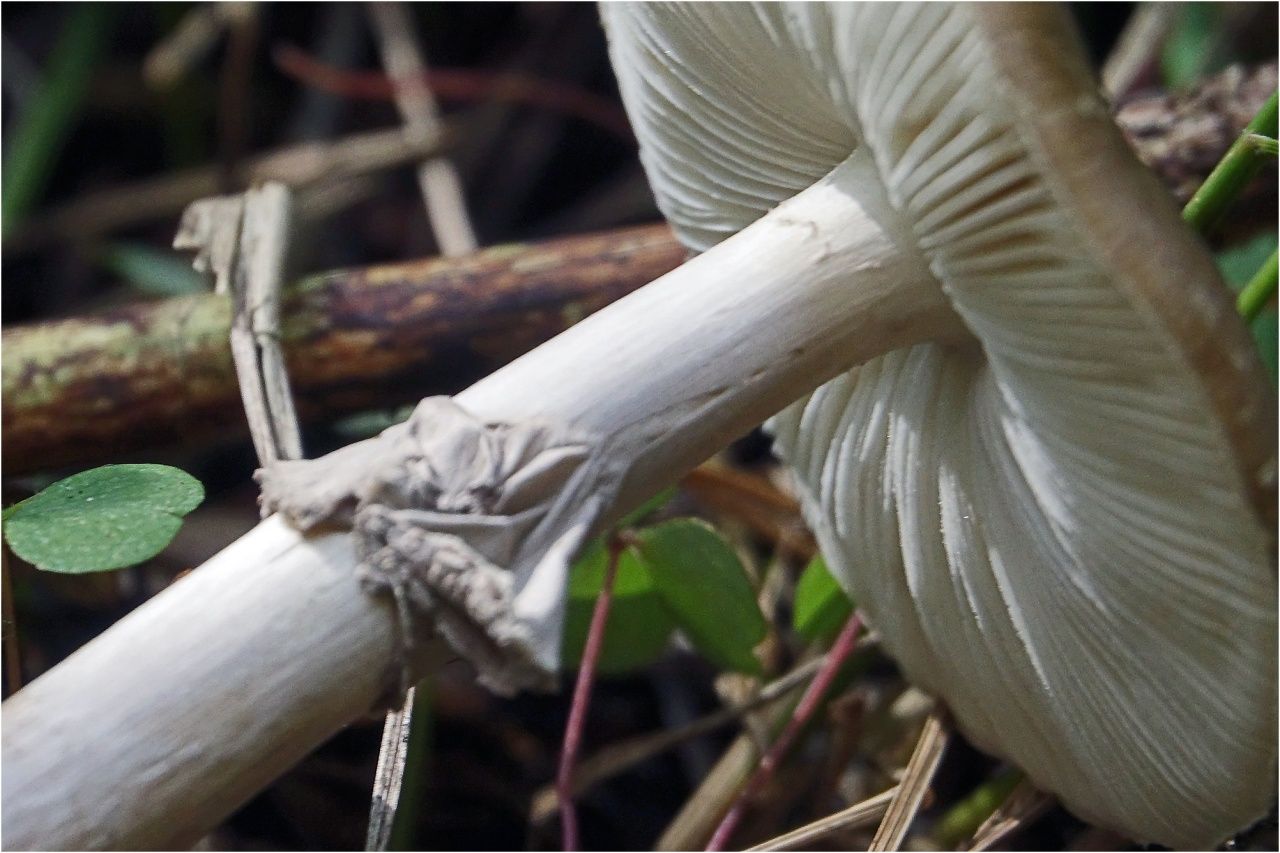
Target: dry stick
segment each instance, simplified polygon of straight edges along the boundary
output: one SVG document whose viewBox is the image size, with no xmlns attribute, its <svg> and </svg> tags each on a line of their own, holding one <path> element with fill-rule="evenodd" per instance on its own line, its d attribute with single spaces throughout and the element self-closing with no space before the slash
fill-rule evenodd
<svg viewBox="0 0 1280 853">
<path fill-rule="evenodd" d="M 666 226 L 648 226 L 532 244 L 499 246 L 459 259 L 436 258 L 322 273 L 295 282 L 283 293 L 283 344 L 302 419 L 312 422 L 356 411 L 391 407 L 459 386 L 498 367 L 679 264 L 685 253 Z M 207 439 L 238 439 L 246 432 L 228 342 L 230 311 L 227 297 L 206 294 L 120 307 L 107 313 L 3 330 L 3 455 L 6 474 L 15 474 L 67 465 L 118 461 L 129 452 L 178 445 L 192 447 Z"/>
<path fill-rule="evenodd" d="M 205 166 L 87 195 L 35 217 L 3 242 L 6 255 L 36 250 L 60 241 L 72 242 L 137 224 L 178 214 L 192 201 L 219 193 L 220 166 Z M 275 179 L 296 189 L 399 166 L 442 150 L 449 140 L 428 141 L 408 138 L 401 128 L 360 133 L 325 142 L 309 142 L 261 154 L 241 163 L 236 182 L 248 185 Z"/>
<path fill-rule="evenodd" d="M 1027 780 L 1023 779 L 996 810 L 975 832 L 974 839 L 968 849 L 974 851 L 986 850 L 1005 839 L 1043 813 L 1053 802 L 1053 798 L 1037 789 Z"/>
<path fill-rule="evenodd" d="M 384 66 L 395 81 L 395 99 L 405 123 L 406 133 L 425 142 L 436 142 L 444 129 L 434 99 L 424 80 L 426 65 L 413 35 L 413 25 L 403 5 L 396 3 L 375 3 L 370 6 L 370 14 L 378 35 L 378 43 Z M 474 251 L 477 242 L 469 221 L 462 194 L 461 182 L 455 167 L 445 158 L 431 158 L 422 163 L 417 173 L 432 229 L 442 254 L 452 256 Z"/>
<path fill-rule="evenodd" d="M 811 845 L 838 832 L 868 826 L 881 819 L 900 787 L 894 786 L 863 801 L 763 843 L 746 849 L 752 851 L 789 850 Z"/>
<path fill-rule="evenodd" d="M 776 770 L 801 732 L 815 713 L 836 675 L 854 648 L 857 635 L 862 623 L 861 614 L 855 611 L 850 617 L 834 642 L 821 667 L 805 692 L 781 734 L 761 759 L 758 767 L 719 824 L 706 848 L 710 851 L 724 850 L 754 797 L 772 778 Z"/>
<path fill-rule="evenodd" d="M 811 560 L 817 549 L 813 536 L 803 522 L 798 501 L 778 489 L 766 477 L 733 469 L 713 461 L 700 466 L 681 480 L 681 488 L 699 504 L 715 513 L 728 515 L 744 523 L 752 532 L 769 540 L 780 556 L 797 558 L 803 561 Z"/>
<path fill-rule="evenodd" d="M 395 89 L 395 101 L 404 121 L 406 135 L 428 145 L 438 144 L 445 129 L 434 99 L 422 77 L 426 64 L 413 33 L 413 23 L 403 4 L 379 2 L 368 7 L 383 63 L 392 76 L 405 76 L 405 81 Z M 416 690 L 411 686 L 406 692 L 402 706 L 387 713 L 372 798 L 366 849 L 383 851 L 389 847 L 405 771 Z M 465 205 L 459 176 L 450 159 L 442 156 L 429 158 L 419 165 L 417 174 L 430 225 L 441 254 L 447 258 L 473 253 L 478 245 Z"/>
<path fill-rule="evenodd" d="M 259 461 L 264 467 L 280 459 L 302 459 L 301 434 L 279 340 L 280 314 L 280 293 L 290 223 L 291 201 L 288 189 L 278 182 L 246 192 L 240 243 L 240 255 L 233 281 L 234 312 L 230 341 L 245 407 Z"/>
<path fill-rule="evenodd" d="M 574 801 L 573 778 L 574 765 L 584 729 L 596 667 L 602 647 L 620 555 L 625 546 L 618 535 L 609 538 L 609 557 L 600 593 L 595 603 L 572 698 L 557 775 L 557 786 L 562 826 L 563 850 L 574 851 L 579 848 L 579 829 Z"/>
<path fill-rule="evenodd" d="M 159 89 L 171 88 L 206 57 L 217 38 L 228 25 L 247 14 L 253 14 L 251 4 L 241 2 L 202 3 L 193 7 L 181 20 L 148 54 L 143 64 L 143 77 L 149 86 Z"/>
<path fill-rule="evenodd" d="M 815 658 L 795 668 L 785 675 L 766 685 L 752 698 L 742 703 L 713 712 L 674 729 L 660 731 L 612 744 L 578 764 L 572 775 L 572 794 L 578 795 L 604 780 L 611 778 L 691 738 L 705 734 L 742 717 L 746 713 L 786 697 L 816 673 L 825 658 Z M 556 786 L 548 786 L 538 791 L 533 798 L 530 817 L 531 823 L 539 823 L 554 814 L 559 806 L 560 796 Z"/>
<path fill-rule="evenodd" d="M 1122 101 L 1133 89 L 1151 65 L 1156 62 L 1176 19 L 1177 5 L 1171 2 L 1150 2 L 1136 5 L 1106 61 L 1101 74 L 1104 91 L 1112 102 Z"/>
<path fill-rule="evenodd" d="M 412 718 L 412 703 L 416 695 L 416 689 L 412 688 L 406 692 L 406 699 L 402 707 L 388 712 L 385 719 L 380 745 L 372 793 L 365 846 L 366 850 L 384 850 L 388 848 L 394 828 L 407 760 Z"/>
<path fill-rule="evenodd" d="M 735 795 L 757 764 L 759 753 L 753 737 L 745 732 L 737 736 L 664 831 L 654 846 L 654 850 L 671 851 L 690 850 L 703 845 L 721 816 L 730 806 Z M 771 722 L 780 724 L 783 716 L 770 714 Z"/>
<path fill-rule="evenodd" d="M 238 165 L 247 153 L 251 110 L 253 61 L 259 30 L 257 9 L 251 4 L 244 4 L 240 13 L 229 20 L 229 34 L 226 57 L 220 78 L 217 111 L 219 164 L 221 172 L 221 192 L 235 192 L 246 188 L 236 184 Z"/>
<path fill-rule="evenodd" d="M 898 790 L 883 819 L 869 848 L 870 851 L 899 850 L 929 787 L 941 759 L 947 740 L 947 732 L 940 712 L 934 711 L 926 721 L 914 751 L 908 763 Z"/>
</svg>

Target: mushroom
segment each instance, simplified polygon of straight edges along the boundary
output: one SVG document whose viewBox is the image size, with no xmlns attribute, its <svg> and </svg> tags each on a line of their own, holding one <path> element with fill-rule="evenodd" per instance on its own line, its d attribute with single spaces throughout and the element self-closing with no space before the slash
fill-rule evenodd
<svg viewBox="0 0 1280 853">
<path fill-rule="evenodd" d="M 767 211 L 821 178 L 857 198 L 893 237 L 897 254 L 922 258 L 927 280 L 896 283 L 943 293 L 969 334 L 967 342 L 921 342 L 882 353 L 820 388 L 770 421 L 777 449 L 795 473 L 805 511 L 831 567 L 909 678 L 944 699 L 964 733 L 979 747 L 1013 762 L 1081 818 L 1136 838 L 1185 848 L 1213 845 L 1263 815 L 1274 802 L 1276 711 L 1276 585 L 1267 480 L 1274 467 L 1274 407 L 1253 351 L 1210 260 L 1114 130 L 1064 11 L 1043 4 L 602 4 L 620 86 L 660 208 L 689 248 L 706 251 L 764 216 L 800 216 L 796 207 Z"/>
<path fill-rule="evenodd" d="M 704 253 L 450 399 L 425 400 L 406 424 L 315 461 L 284 463 L 265 472 L 264 501 L 278 513 L 4 703 L 4 844 L 15 848 L 170 847 L 188 843 L 326 737 L 430 665 L 415 633 L 433 621 L 498 689 L 548 684 L 557 665 L 568 562 L 577 545 L 746 430 L 821 386 L 773 422 L 780 447 L 800 475 L 810 519 L 830 559 L 911 677 L 941 694 L 978 744 L 1007 756 L 1085 817 L 1141 837 L 1187 846 L 1216 841 L 1261 812 L 1270 798 L 1274 757 L 1275 615 L 1265 482 L 1275 437 L 1270 395 L 1248 338 L 1205 255 L 1111 125 L 1060 11 L 1042 6 L 702 5 L 604 7 L 614 58 L 654 190 L 683 240 Z"/>
</svg>

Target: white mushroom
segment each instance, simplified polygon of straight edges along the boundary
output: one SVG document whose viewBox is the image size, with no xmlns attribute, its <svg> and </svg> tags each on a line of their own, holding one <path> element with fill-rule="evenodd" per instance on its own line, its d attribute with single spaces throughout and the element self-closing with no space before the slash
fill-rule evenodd
<svg viewBox="0 0 1280 853">
<path fill-rule="evenodd" d="M 1273 404 L 1250 343 L 1206 256 L 1112 128 L 1059 12 L 1041 6 L 606 6 L 618 73 L 662 207 L 699 256 L 454 397 L 424 402 L 410 423 L 323 459 L 269 471 L 264 496 L 281 511 L 4 703 L 3 842 L 14 849 L 163 848 L 189 842 L 395 685 L 391 662 L 419 676 L 425 661 L 395 652 L 403 630 L 434 619 L 497 687 L 545 683 L 557 662 L 567 563 L 574 546 L 760 421 L 855 366 L 774 422 L 781 446 L 800 474 L 823 547 L 911 677 L 944 695 L 969 735 L 1018 763 L 1085 817 L 1143 837 L 1186 846 L 1214 842 L 1260 813 L 1271 799 L 1275 716 L 1275 585 L 1267 527 L 1253 509 L 1274 443 Z M 358 589 L 356 569 L 397 594 L 400 611 Z"/>
<path fill-rule="evenodd" d="M 660 208 L 690 248 L 707 250 L 828 172 L 859 174 L 841 185 L 902 238 L 901 252 L 925 256 L 932 286 L 949 298 L 975 345 L 924 343 L 886 353 L 822 387 L 771 421 L 778 448 L 798 476 L 807 516 L 833 569 L 910 678 L 944 698 L 970 740 L 1018 765 L 1083 818 L 1143 840 L 1193 847 L 1213 844 L 1261 816 L 1275 800 L 1276 588 L 1271 540 L 1256 501 L 1275 438 L 1267 388 L 1210 262 L 1114 132 L 1063 12 L 1041 4 L 603 4 L 615 68 Z"/>
</svg>

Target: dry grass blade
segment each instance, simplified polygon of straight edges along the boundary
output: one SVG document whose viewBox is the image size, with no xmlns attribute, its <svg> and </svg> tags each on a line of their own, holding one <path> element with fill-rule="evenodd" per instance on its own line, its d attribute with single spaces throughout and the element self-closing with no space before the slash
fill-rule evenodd
<svg viewBox="0 0 1280 853">
<path fill-rule="evenodd" d="M 148 85 L 157 89 L 172 88 L 209 54 L 219 36 L 231 25 L 253 13 L 250 3 L 238 2 L 200 4 L 192 8 L 164 38 L 151 51 L 144 61 L 143 76 Z"/>
<path fill-rule="evenodd" d="M 1051 797 L 1036 789 L 1031 783 L 1024 779 L 1019 783 L 1005 800 L 996 810 L 975 832 L 973 843 L 967 848 L 972 851 L 986 851 L 1041 815 L 1053 802 Z"/>
<path fill-rule="evenodd" d="M 908 763 L 898 790 L 883 819 L 869 848 L 873 851 L 899 850 L 927 792 L 941 759 L 947 740 L 947 733 L 941 712 L 935 710 L 928 718 L 920 735 L 915 749 Z"/>
<path fill-rule="evenodd" d="M 229 342 L 241 398 L 257 456 L 263 467 L 280 460 L 302 458 L 300 431 L 280 342 L 280 297 L 292 217 L 292 198 L 287 186 L 272 182 L 239 195 L 195 201 L 185 212 L 174 242 L 175 248 L 195 250 L 194 269 L 214 274 L 217 293 L 231 292 L 233 308 Z"/>
<path fill-rule="evenodd" d="M 765 478 L 755 474 L 740 471 L 712 462 L 703 465 L 688 474 L 682 481 L 682 486 L 695 500 L 716 512 L 728 514 L 742 521 L 754 532 L 771 540 L 780 552 L 807 561 L 817 552 L 813 536 L 802 523 L 798 501 L 782 492 Z"/>
<path fill-rule="evenodd" d="M 1120 100 L 1134 89 L 1135 85 L 1153 62 L 1157 61 L 1161 50 L 1175 22 L 1178 7 L 1172 2 L 1149 2 L 1136 6 L 1106 61 L 1101 74 L 1104 91 L 1112 101 Z"/>
<path fill-rule="evenodd" d="M 388 712 L 384 725 L 375 777 L 365 850 L 384 850 L 388 848 L 395 820 L 403 779 L 403 769 L 406 765 L 413 703 L 416 689 L 407 690 L 402 708 Z"/>
<path fill-rule="evenodd" d="M 753 851 L 790 850 L 806 846 L 837 832 L 866 826 L 882 818 L 899 790 L 899 786 L 895 786 L 874 796 L 840 811 L 758 845 L 746 849 Z"/>
<path fill-rule="evenodd" d="M 728 810 L 741 786 L 755 767 L 760 753 L 753 738 L 745 732 L 737 737 L 681 809 L 654 845 L 654 849 L 664 851 L 701 849 L 724 813 Z"/>
<path fill-rule="evenodd" d="M 816 658 L 801 665 L 762 688 L 755 697 L 738 705 L 711 713 L 677 728 L 634 738 L 609 746 L 580 763 L 573 774 L 573 793 L 580 794 L 596 784 L 613 777 L 669 749 L 690 738 L 699 736 L 734 721 L 744 714 L 783 698 L 804 684 L 822 664 L 823 658 Z M 554 786 L 549 785 L 540 790 L 533 798 L 530 821 L 537 824 L 554 815 L 558 807 L 558 796 Z"/>
<path fill-rule="evenodd" d="M 441 137 L 443 128 L 436 103 L 425 80 L 426 64 L 413 33 L 413 24 L 403 5 L 398 3 L 374 3 L 369 8 L 385 69 L 395 83 L 395 100 L 404 120 L 406 133 L 426 143 L 433 143 Z M 439 157 L 425 160 L 418 169 L 418 177 L 432 229 L 442 255 L 455 256 L 475 251 L 477 241 L 468 216 L 457 171 L 447 158 Z"/>
<path fill-rule="evenodd" d="M 175 214 L 193 201 L 219 192 L 220 167 L 212 166 L 179 171 L 113 189 L 91 193 L 35 217 L 4 240 L 5 253 L 25 253 L 59 241 L 82 239 Z M 408 138 L 401 128 L 354 134 L 330 141 L 305 143 L 261 154 L 242 163 L 237 179 L 240 184 L 251 185 L 274 179 L 297 189 L 391 168 L 436 153 L 447 140 L 420 140 Z"/>
<path fill-rule="evenodd" d="M 283 184 L 271 183 L 246 193 L 242 225 L 239 263 L 232 283 L 234 314 L 231 332 L 232 352 L 246 407 L 266 405 L 262 414 L 269 426 L 267 433 L 254 430 L 253 439 L 260 460 L 265 466 L 278 459 L 301 459 L 302 455 L 300 430 L 280 342 L 280 300 L 292 207 L 291 193 Z M 251 427 L 256 421 L 253 411 L 248 413 Z"/>
</svg>

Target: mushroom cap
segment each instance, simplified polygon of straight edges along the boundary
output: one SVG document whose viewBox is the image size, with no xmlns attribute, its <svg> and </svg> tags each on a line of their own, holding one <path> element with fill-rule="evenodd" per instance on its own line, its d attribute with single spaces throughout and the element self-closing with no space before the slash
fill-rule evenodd
<svg viewBox="0 0 1280 853">
<path fill-rule="evenodd" d="M 1269 479 L 1274 478 L 1274 403 L 1251 342 L 1209 257 L 1181 222 L 1168 195 L 1133 157 L 1115 130 L 1063 9 L 1039 4 L 609 4 L 601 6 L 623 97 L 641 144 L 641 157 L 661 209 L 686 245 L 701 251 L 737 232 L 854 154 L 871 155 L 888 197 L 977 346 L 926 343 L 888 353 L 828 383 L 771 421 L 778 449 L 796 473 L 806 513 L 829 562 L 910 679 L 942 697 L 972 742 L 1013 762 L 1083 818 L 1138 838 L 1180 847 L 1212 845 L 1262 816 L 1273 802 L 1276 753 L 1276 582 Z"/>
</svg>

